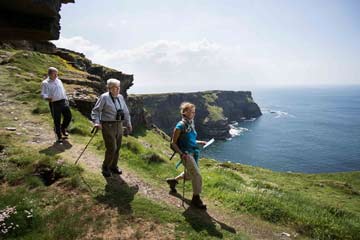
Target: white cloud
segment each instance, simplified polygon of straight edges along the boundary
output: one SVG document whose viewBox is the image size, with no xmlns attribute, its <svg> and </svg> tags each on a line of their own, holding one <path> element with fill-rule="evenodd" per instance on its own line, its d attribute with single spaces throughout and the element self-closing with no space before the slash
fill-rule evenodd
<svg viewBox="0 0 360 240">
<path fill-rule="evenodd" d="M 313 55 L 298 55 L 294 52 L 286 52 L 286 49 L 278 49 L 267 46 L 254 45 L 226 46 L 204 39 L 187 43 L 176 41 L 160 40 L 146 43 L 135 48 L 114 50 L 105 48 L 79 36 L 68 38 L 62 38 L 54 42 L 57 46 L 81 52 L 94 62 L 135 75 L 135 90 L 144 87 L 147 91 L 164 88 L 164 91 L 180 91 L 212 89 L 223 89 L 244 90 L 260 86 L 271 85 L 311 85 L 316 78 L 316 84 L 335 84 L 349 65 L 344 65 L 340 72 L 336 62 L 328 62 Z"/>
</svg>

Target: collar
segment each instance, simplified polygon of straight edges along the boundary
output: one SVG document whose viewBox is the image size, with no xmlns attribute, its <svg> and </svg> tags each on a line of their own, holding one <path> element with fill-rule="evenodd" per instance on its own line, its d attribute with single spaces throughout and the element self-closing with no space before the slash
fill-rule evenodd
<svg viewBox="0 0 360 240">
<path fill-rule="evenodd" d="M 49 82 L 54 82 L 59 78 L 56 78 L 53 80 L 49 77 L 48 76 L 46 80 Z"/>
</svg>

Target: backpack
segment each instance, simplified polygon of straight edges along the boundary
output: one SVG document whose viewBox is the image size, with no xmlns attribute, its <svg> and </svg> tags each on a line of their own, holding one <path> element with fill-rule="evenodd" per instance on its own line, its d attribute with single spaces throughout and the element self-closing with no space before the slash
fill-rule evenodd
<svg viewBox="0 0 360 240">
<path fill-rule="evenodd" d="M 182 129 L 179 137 L 177 141 L 179 141 L 179 140 L 183 135 L 184 134 L 186 133 L 188 128 L 189 128 L 190 124 L 183 120 L 179 121 L 184 125 L 184 129 Z M 171 135 L 170 146 L 171 150 L 173 150 L 173 153 L 169 160 L 173 160 L 172 159 L 175 155 L 176 154 L 176 150 L 173 148 L 172 141 L 172 137 Z M 178 145 L 178 142 L 175 143 Z"/>
</svg>

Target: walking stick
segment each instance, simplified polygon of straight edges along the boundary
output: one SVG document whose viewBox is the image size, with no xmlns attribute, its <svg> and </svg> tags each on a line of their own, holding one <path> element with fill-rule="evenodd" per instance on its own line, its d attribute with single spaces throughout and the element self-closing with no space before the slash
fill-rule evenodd
<svg viewBox="0 0 360 240">
<path fill-rule="evenodd" d="M 183 195 L 182 202 L 182 206 L 185 207 L 184 203 L 185 201 L 185 182 L 186 170 L 185 163 L 184 165 L 184 169 L 183 184 Z"/>
<path fill-rule="evenodd" d="M 84 153 L 88 146 L 89 145 L 96 134 L 98 130 L 98 128 L 96 127 L 94 127 L 91 132 L 91 134 L 93 134 L 89 141 L 79 156 L 75 162 L 75 165 L 77 165 L 77 164 L 83 153 Z"/>
</svg>

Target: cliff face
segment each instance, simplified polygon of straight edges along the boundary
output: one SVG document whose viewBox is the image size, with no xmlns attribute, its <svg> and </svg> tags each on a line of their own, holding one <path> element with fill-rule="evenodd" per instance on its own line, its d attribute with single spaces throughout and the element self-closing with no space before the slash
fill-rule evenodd
<svg viewBox="0 0 360 240">
<path fill-rule="evenodd" d="M 62 3 L 74 2 L 74 0 L 17 0 L 5 1 L 0 1 L 0 39 L 13 40 L 20 40 L 24 39 L 31 40 L 43 40 L 58 39 L 60 30 L 60 22 L 59 24 L 60 17 L 59 13 Z"/>
<path fill-rule="evenodd" d="M 259 117 L 261 112 L 258 106 L 252 99 L 251 92 L 236 91 L 205 91 L 207 92 L 184 93 L 177 93 L 161 94 L 130 96 L 129 101 L 130 107 L 135 108 L 132 106 L 133 98 L 137 100 L 137 107 L 143 107 L 143 118 L 136 117 L 142 121 L 134 123 L 139 124 L 144 124 L 148 127 L 155 125 L 170 135 L 175 125 L 180 119 L 179 107 L 182 102 L 187 101 L 194 103 L 196 106 L 196 115 L 195 120 L 196 128 L 200 138 L 210 138 L 225 139 L 230 137 L 229 131 L 230 127 L 229 125 L 231 121 L 240 121 L 246 119 Z"/>
</svg>

